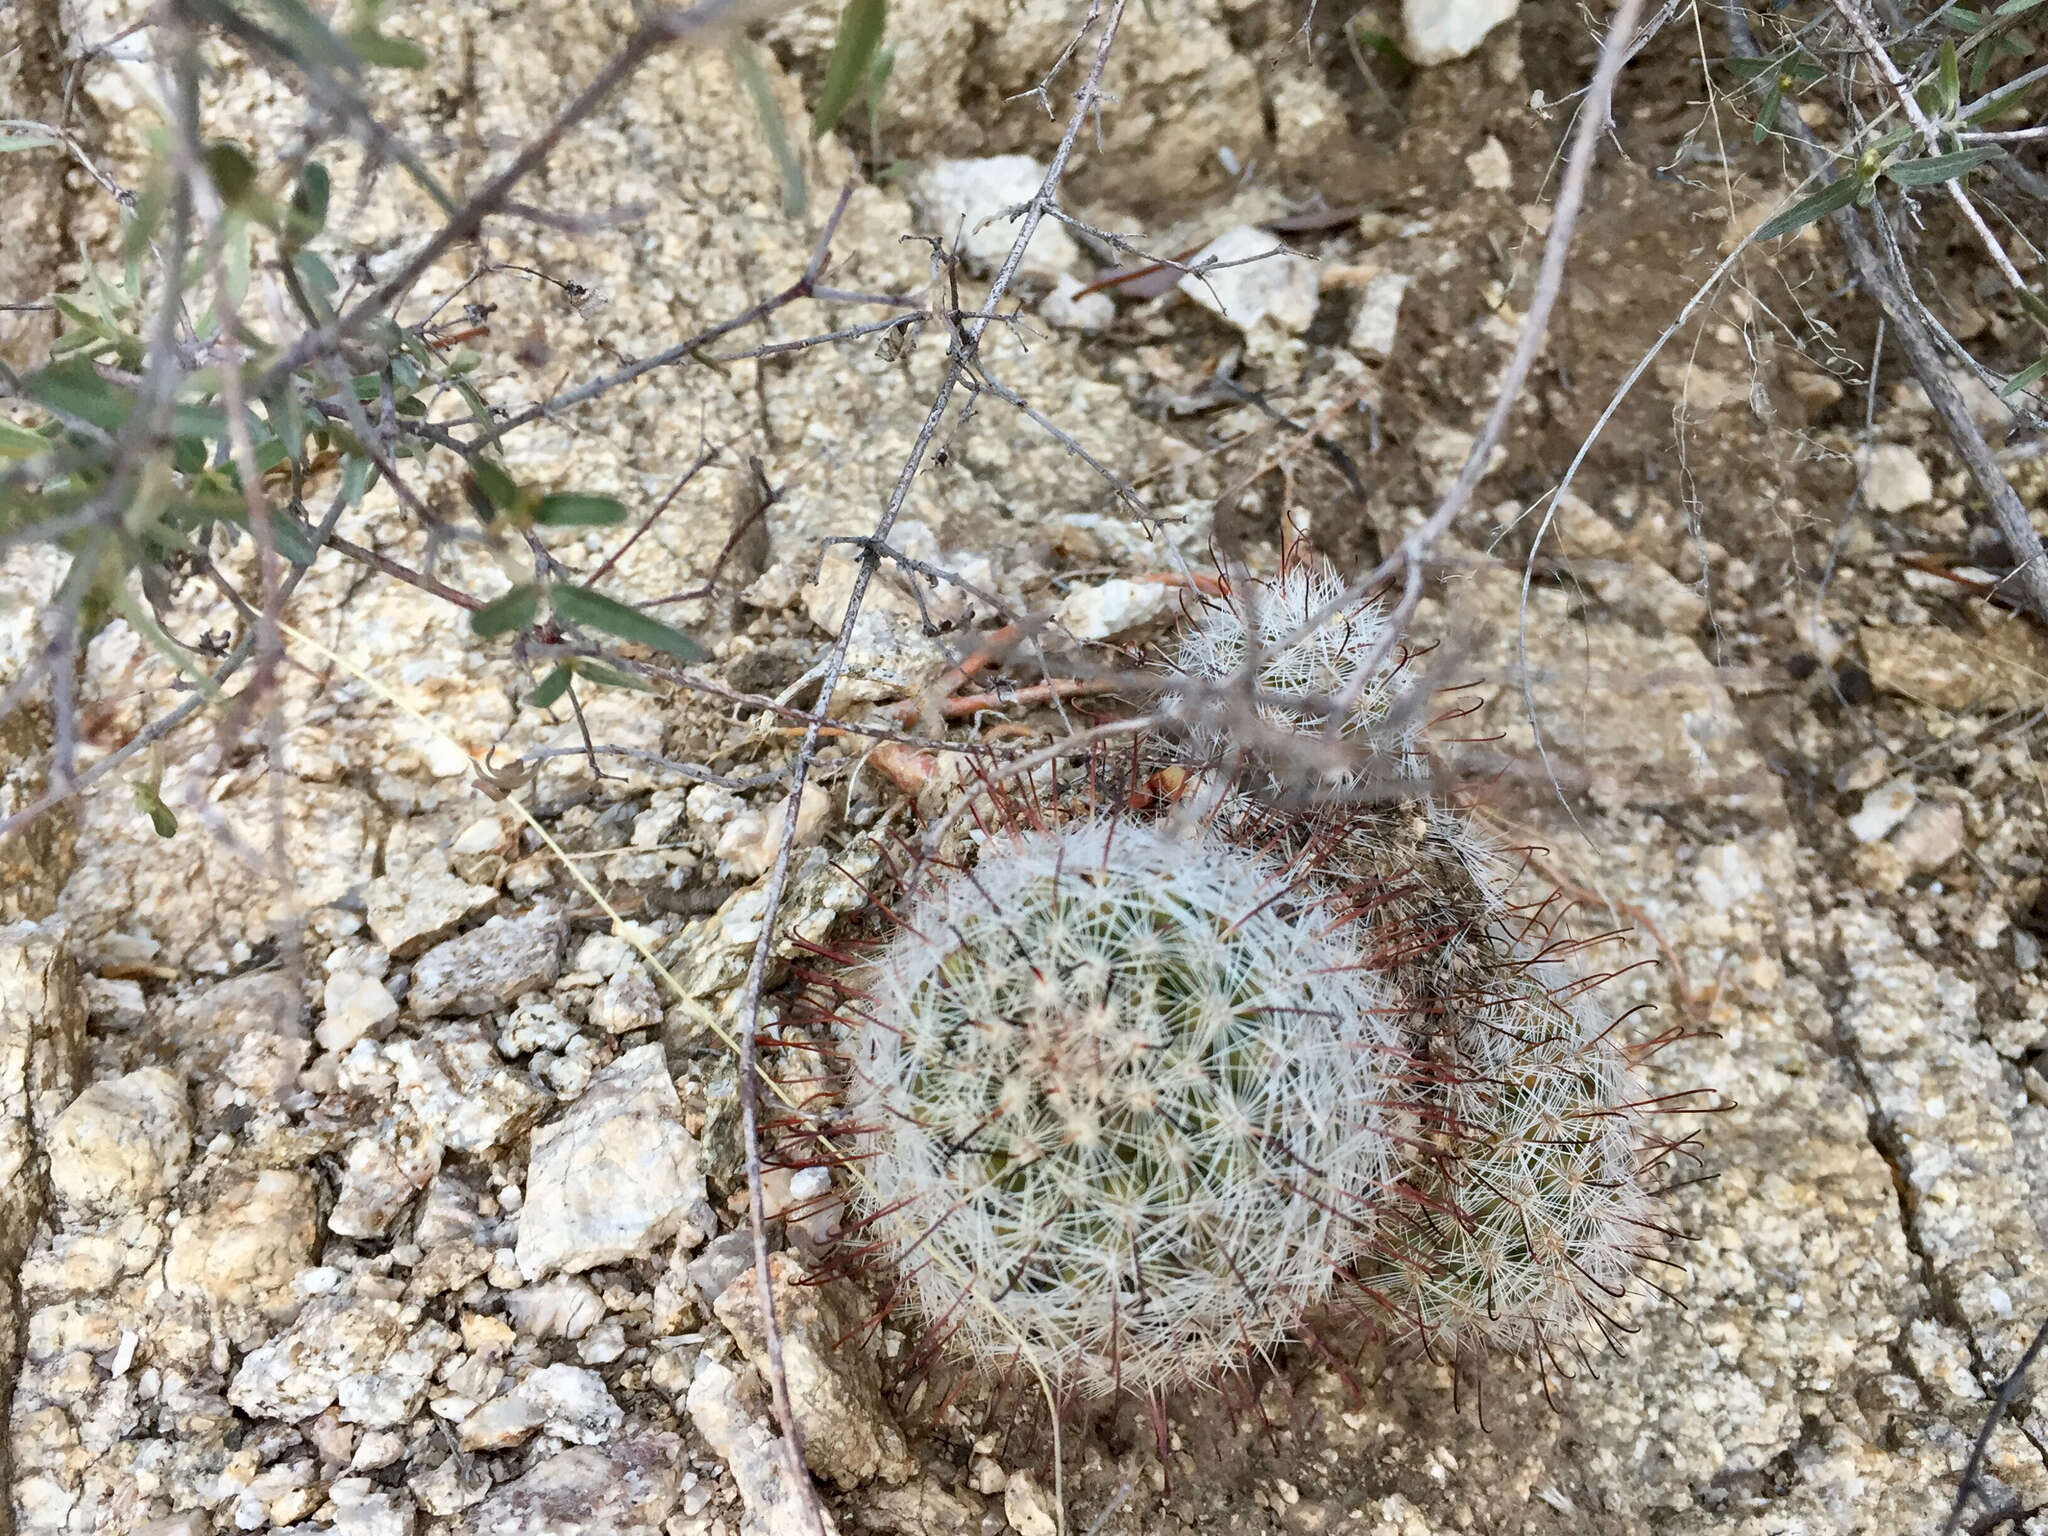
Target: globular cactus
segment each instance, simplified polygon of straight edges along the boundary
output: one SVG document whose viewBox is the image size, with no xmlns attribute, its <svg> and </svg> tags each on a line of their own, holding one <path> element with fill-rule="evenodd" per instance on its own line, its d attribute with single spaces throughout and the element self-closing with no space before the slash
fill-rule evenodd
<svg viewBox="0 0 2048 1536">
<path fill-rule="evenodd" d="M 1176 661 L 1181 674 L 1223 685 L 1255 652 L 1265 734 L 1241 751 L 1211 709 L 1179 739 L 1141 738 L 1121 763 L 1091 754 L 1079 778 L 1031 784 L 1028 812 L 992 786 L 976 803 L 979 852 L 916 867 L 884 910 L 891 930 L 873 957 L 834 982 L 849 1077 L 843 1106 L 861 1171 L 856 1244 L 895 1270 L 884 1311 L 906 1304 L 939 1342 L 1003 1375 L 1027 1366 L 1072 1395 L 1209 1380 L 1302 1332 L 1323 1302 L 1364 1295 L 1388 1332 L 1460 1363 L 1491 1350 L 1535 1358 L 1546 1381 L 1629 1327 L 1628 1298 L 1673 1235 L 1655 1220 L 1657 1169 L 1675 1144 L 1653 1131 L 1653 1115 L 1680 1106 L 1650 1099 L 1633 1051 L 1587 1001 L 1582 980 L 1545 985 L 1569 945 L 1508 898 L 1515 865 L 1432 780 L 1417 718 L 1419 691 L 1376 603 L 1354 602 L 1295 637 L 1343 588 L 1328 566 L 1297 555 L 1275 581 L 1235 574 L 1229 595 L 1196 609 Z M 1363 749 L 1348 766 L 1314 754 L 1331 697 L 1346 700 L 1339 737 Z M 1399 767 L 1394 787 L 1362 795 L 1358 758 Z"/>
<path fill-rule="evenodd" d="M 864 1238 L 894 1259 L 904 1295 L 960 1351 L 999 1369 L 1024 1359 L 1066 1390 L 1088 1395 L 1208 1379 L 1280 1341 L 1368 1248 L 1394 1163 L 1387 1113 L 1407 1064 L 1389 1019 L 1388 998 L 1313 885 L 1221 837 L 1096 816 L 1055 829 L 994 832 L 972 866 L 914 878 L 893 937 L 865 969 L 854 1004 L 850 1104 L 868 1191 Z"/>
<path fill-rule="evenodd" d="M 1502 889 L 1515 870 L 1508 854 L 1457 808 L 1426 799 L 1399 799 L 1298 810 L 1236 793 L 1214 811 L 1211 823 L 1231 839 L 1260 849 L 1305 879 L 1328 885 L 1357 923 L 1353 936 L 1370 949 L 1369 963 L 1412 1010 L 1431 1015 L 1450 997 L 1499 968 L 1504 944 L 1511 944 L 1510 909 Z M 1415 1025 L 1428 1032 L 1431 1020 L 1420 1019 Z"/>
<path fill-rule="evenodd" d="M 1379 600 L 1355 597 L 1345 602 L 1346 581 L 1330 564 L 1306 553 L 1290 561 L 1275 580 L 1236 572 L 1226 593 L 1193 603 L 1174 663 L 1178 672 L 1216 686 L 1247 675 L 1257 691 L 1257 715 L 1267 729 L 1286 739 L 1328 734 L 1331 707 L 1340 707 L 1334 746 L 1348 750 L 1354 764 L 1362 751 L 1380 759 L 1382 775 L 1408 772 L 1419 727 L 1405 652 L 1389 639 L 1389 618 Z M 1195 714 L 1188 731 L 1197 751 L 1216 756 L 1234 744 L 1225 713 L 1206 703 Z M 1340 757 L 1336 765 L 1324 767 L 1314 776 L 1325 784 L 1348 784 L 1359 772 Z M 1285 773 L 1287 753 L 1268 751 L 1256 754 Z"/>
<path fill-rule="evenodd" d="M 1627 1327 L 1622 1305 L 1669 1235 L 1654 1219 L 1648 1176 L 1667 1146 L 1650 1128 L 1648 1095 L 1629 1055 L 1592 1011 L 1559 995 L 1530 976 L 1502 972 L 1492 993 L 1455 1004 L 1435 1034 L 1429 1086 L 1417 1095 L 1418 1143 L 1429 1148 L 1405 1172 L 1419 1198 L 1384 1222 L 1375 1258 L 1361 1268 L 1361 1281 L 1394 1333 L 1417 1338 L 1439 1358 L 1462 1359 L 1493 1350 L 1535 1358 L 1546 1374 L 1570 1375 L 1590 1344 L 1612 1344 Z"/>
</svg>

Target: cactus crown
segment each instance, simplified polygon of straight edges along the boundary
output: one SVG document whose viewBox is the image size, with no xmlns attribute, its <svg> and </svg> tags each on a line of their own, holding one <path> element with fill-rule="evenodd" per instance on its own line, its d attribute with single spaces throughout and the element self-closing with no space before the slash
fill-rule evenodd
<svg viewBox="0 0 2048 1536">
<path fill-rule="evenodd" d="M 870 1183 L 887 1203 L 869 1216 L 893 1241 L 927 1322 L 964 1333 L 970 1353 L 999 1360 L 1026 1348 L 1050 1376 L 1088 1393 L 1201 1377 L 1283 1339 L 1303 1308 L 1329 1291 L 1335 1266 L 1363 1250 L 1392 1159 L 1381 1107 L 1399 1060 L 1383 992 L 1303 888 L 1261 857 L 1212 837 L 1184 838 L 1144 825 L 1093 818 L 1058 830 L 1015 833 L 971 870 L 939 874 L 917 890 L 897 936 L 871 966 L 856 1051 L 853 1115 L 866 1127 Z"/>
<path fill-rule="evenodd" d="M 1275 580 L 1240 574 L 1223 597 L 1206 598 L 1193 608 L 1175 662 L 1180 673 L 1215 683 L 1241 676 L 1257 654 L 1252 679 L 1261 696 L 1257 712 L 1269 727 L 1299 735 L 1326 729 L 1325 701 L 1348 700 L 1337 734 L 1347 741 L 1371 740 L 1401 759 L 1413 750 L 1418 729 L 1406 704 L 1405 658 L 1397 646 L 1379 656 L 1388 636 L 1388 617 L 1377 599 L 1353 599 L 1301 634 L 1296 633 L 1345 594 L 1346 583 L 1332 566 L 1307 554 L 1292 561 Z M 1198 745 L 1212 751 L 1227 744 L 1221 728 L 1205 718 L 1192 729 Z M 1391 729 L 1394 741 L 1376 741 Z"/>
</svg>

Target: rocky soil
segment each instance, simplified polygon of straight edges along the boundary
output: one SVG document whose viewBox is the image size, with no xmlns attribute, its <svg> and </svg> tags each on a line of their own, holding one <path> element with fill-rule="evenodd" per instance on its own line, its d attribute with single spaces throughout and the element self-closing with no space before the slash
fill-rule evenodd
<svg viewBox="0 0 2048 1536">
<path fill-rule="evenodd" d="M 1492 820 L 1618 941 L 1610 996 L 1698 1034 L 1658 1057 L 1659 1088 L 1715 1091 L 1672 1216 L 1692 1237 L 1625 1349 L 1554 1392 L 1508 1361 L 1470 1380 L 1332 1320 L 1341 1361 L 1302 1348 L 1222 1390 L 1171 1403 L 1164 1456 L 1141 1408 L 1097 1404 L 1053 1424 L 1011 1395 L 893 1388 L 913 1340 L 894 1323 L 844 1346 L 873 1303 L 851 1279 L 810 1285 L 833 1214 L 813 1176 L 772 1176 L 777 1301 L 811 1472 L 840 1531 L 950 1536 L 1076 1532 L 1882 1533 L 1937 1530 L 1993 1392 L 2048 1311 L 2048 788 L 2041 771 L 2048 637 L 1906 559 L 1986 557 L 1964 476 L 1894 367 L 1866 403 L 1750 297 L 1779 280 L 1832 289 L 1826 248 L 1797 240 L 1721 296 L 1618 415 L 1536 553 L 1520 519 L 1730 236 L 1784 192 L 1775 160 L 1667 174 L 1700 114 L 1689 31 L 1631 69 L 1552 349 L 1417 626 L 1485 700 L 1448 748 Z M 164 842 L 114 781 L 0 858 L 0 1372 L 10 1516 L 18 1533 L 778 1536 L 803 1529 L 762 1383 L 727 1024 L 755 937 L 783 791 L 688 783 L 663 765 L 684 758 L 744 781 L 782 766 L 797 734 L 783 717 L 706 692 L 594 694 L 584 723 L 615 755 L 591 773 L 573 717 L 514 706 L 533 676 L 431 596 L 323 560 L 289 614 L 322 647 L 285 676 L 283 780 L 260 742 L 194 727 L 172 741 L 165 790 L 183 825 Z M 1363 561 L 1414 523 L 1466 449 L 1515 336 L 1564 116 L 1594 47 L 1571 7 L 1531 3 L 1466 56 L 1370 84 L 1340 41 L 1305 49 L 1292 7 L 1161 0 L 1134 17 L 1070 187 L 1085 218 L 1179 254 L 1318 207 L 1362 209 L 1285 235 L 1298 252 L 1142 300 L 1080 294 L 1106 256 L 1054 228 L 1031 248 L 1024 327 L 991 332 L 986 366 L 1137 489 L 1149 523 L 1028 417 L 985 396 L 915 486 L 898 544 L 1058 623 L 1047 643 L 1076 667 L 1143 656 L 1176 622 L 1165 588 L 1130 580 L 1205 557 L 1218 526 L 1269 562 L 1283 504 L 1339 559 Z M 747 695 L 797 697 L 838 623 L 852 565 L 818 540 L 871 527 L 945 361 L 934 341 L 902 355 L 857 342 L 716 369 L 663 370 L 507 442 L 516 475 L 652 505 L 709 440 L 727 450 L 618 567 L 629 594 L 717 589 L 666 611 L 716 646 L 699 677 Z M 644 217 L 592 235 L 508 226 L 490 254 L 581 286 L 492 271 L 464 296 L 493 305 L 485 373 L 503 399 L 536 398 L 744 308 L 795 278 L 853 153 L 827 139 L 799 220 L 722 56 L 658 58 L 553 159 L 532 200 L 570 213 L 643 204 Z M 1072 35 L 1065 0 L 957 0 L 893 12 L 901 52 L 883 131 L 899 171 L 857 187 L 833 253 L 847 287 L 914 289 L 933 281 L 927 247 L 903 236 L 971 227 L 1017 167 L 949 161 L 1045 153 L 1058 127 L 1026 93 Z M 501 162 L 608 55 L 621 19 L 600 8 L 424 0 L 401 17 L 434 62 L 380 88 L 459 187 Z M 0 85 L 53 110 L 73 65 L 80 127 L 110 167 L 135 166 L 148 124 L 146 46 L 128 0 L 39 1 L 1 13 Z M 832 933 L 917 810 L 851 736 L 828 743 L 806 812 L 783 961 Z M 851 721 L 917 694 L 959 657 L 978 619 L 958 595 L 883 584 L 864 610 L 838 706 Z M 105 196 L 50 157 L 35 187 L 37 243 L 0 242 L 8 299 L 74 281 L 115 229 Z M 157 656 L 119 625 L 94 641 L 80 684 L 84 760 L 119 744 L 175 695 Z M 1989 1445 L 1991 1505 L 2048 1503 L 2048 1428 L 2024 1393 Z M 472 754 L 554 750 L 525 796 L 630 934 L 471 775 Z M 415 238 L 428 214 L 389 176 L 335 204 L 371 272 Z M 223 54 L 211 128 L 283 144 L 301 106 Z M 57 563 L 15 552 L 0 569 L 0 687 L 23 667 Z M 773 82 L 792 116 L 822 71 L 832 20 L 821 7 L 769 29 Z M 47 766 L 47 714 L 0 720 L 0 812 L 32 795 Z M 416 527 L 376 494 L 341 529 L 358 543 L 417 560 Z M 1047 730 L 1051 715 L 1001 704 L 942 728 L 962 740 Z M 753 455 L 779 493 L 762 538 L 730 541 Z M 817 306 L 774 316 L 769 337 L 794 337 L 862 317 Z M 1869 356 L 1870 318 L 1830 299 L 1841 357 Z M 443 579 L 488 595 L 503 575 L 446 551 Z M 233 622 L 196 587 L 181 598 L 191 633 Z M 2040 457 L 2014 463 L 2038 506 Z M 25 357 L 34 319 L 0 335 Z"/>
</svg>

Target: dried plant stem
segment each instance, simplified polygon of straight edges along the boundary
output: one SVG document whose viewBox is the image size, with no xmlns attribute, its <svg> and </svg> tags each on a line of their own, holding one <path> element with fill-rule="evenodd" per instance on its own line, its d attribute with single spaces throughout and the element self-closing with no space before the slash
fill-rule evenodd
<svg viewBox="0 0 2048 1536">
<path fill-rule="evenodd" d="M 1330 705 L 1326 730 L 1334 737 L 1361 690 L 1397 647 L 1420 599 L 1432 548 L 1467 508 L 1501 438 L 1547 335 L 1550 316 L 1561 293 L 1566 262 L 1585 199 L 1599 138 L 1608 129 L 1614 85 L 1625 60 L 1643 0 L 1623 0 L 1609 20 L 1593 78 L 1577 117 L 1550 226 L 1527 312 L 1493 404 L 1458 477 L 1431 514 L 1374 569 L 1307 618 L 1282 645 L 1297 644 L 1361 598 L 1400 576 L 1403 586 L 1377 650 L 1362 663 L 1350 687 Z"/>
<path fill-rule="evenodd" d="M 1996 1388 L 1993 1400 L 1961 1475 L 1951 1511 L 1943 1526 L 1941 1536 L 1954 1536 L 1969 1502 L 1980 1486 L 1982 1465 L 1994 1432 L 2016 1399 L 2031 1369 L 2048 1344 L 2048 1320 L 2044 1320 L 2013 1370 Z"/>
<path fill-rule="evenodd" d="M 701 40 L 752 19 L 771 8 L 752 0 L 706 0 L 688 9 L 659 11 L 643 23 L 582 91 L 490 181 L 454 212 L 394 274 L 329 326 L 306 334 L 261 374 L 249 394 L 264 398 L 300 367 L 335 350 L 377 316 L 384 315 L 453 247 L 476 234 L 491 215 L 503 209 L 517 186 L 546 162 L 567 134 L 594 114 L 618 87 L 653 56 L 680 42 Z"/>
</svg>

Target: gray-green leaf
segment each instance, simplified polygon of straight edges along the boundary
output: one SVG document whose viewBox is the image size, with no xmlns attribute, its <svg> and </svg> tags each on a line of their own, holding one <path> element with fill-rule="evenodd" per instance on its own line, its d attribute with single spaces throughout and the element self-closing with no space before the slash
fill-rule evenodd
<svg viewBox="0 0 2048 1536">
<path fill-rule="evenodd" d="M 802 218 L 806 205 L 806 190 L 802 165 L 789 141 L 783 117 L 766 73 L 752 45 L 742 33 L 735 32 L 730 40 L 729 51 L 736 73 L 752 104 L 781 175 L 784 213 L 791 218 Z"/>
<path fill-rule="evenodd" d="M 1758 229 L 1754 238 L 1759 242 L 1774 239 L 1793 232 L 1826 215 L 1848 206 L 1855 201 L 1862 185 L 1858 177 L 1852 175 L 1841 177 L 1821 190 L 1793 204 L 1767 221 Z"/>
<path fill-rule="evenodd" d="M 516 586 L 503 595 L 473 612 L 471 618 L 472 631 L 481 637 L 488 638 L 524 629 L 534 621 L 538 611 L 540 593 L 538 587 L 531 584 Z"/>
<path fill-rule="evenodd" d="M 1981 145 L 1943 155 L 1898 161 L 1885 168 L 1884 175 L 1896 185 L 1910 187 L 1933 185 L 1953 180 L 2000 154 L 1996 146 Z"/>
<path fill-rule="evenodd" d="M 606 496 L 577 493 L 552 493 L 542 497 L 535 508 L 534 521 L 542 525 L 563 527 L 584 526 L 609 526 L 624 520 L 625 508 L 617 499 Z"/>
<path fill-rule="evenodd" d="M 2048 376 L 2048 354 L 2013 375 L 2000 390 L 2001 395 L 2015 394 L 2030 387 Z"/>
<path fill-rule="evenodd" d="M 883 35 L 887 11 L 887 0 L 847 0 L 841 13 L 834 49 L 811 124 L 811 135 L 814 140 L 834 128 L 862 85 Z"/>
<path fill-rule="evenodd" d="M 160 797 L 159 791 L 152 785 L 138 781 L 131 784 L 137 808 L 146 814 L 159 838 L 168 839 L 174 836 L 178 828 L 177 818 Z"/>
<path fill-rule="evenodd" d="M 568 665 L 559 663 L 543 679 L 528 696 L 528 703 L 537 708 L 549 708 L 564 695 L 573 674 Z"/>
<path fill-rule="evenodd" d="M 653 617 L 586 587 L 558 586 L 553 589 L 552 600 L 556 615 L 569 622 L 601 630 L 625 640 L 659 650 L 686 662 L 705 660 L 709 654 L 689 636 Z"/>
</svg>

